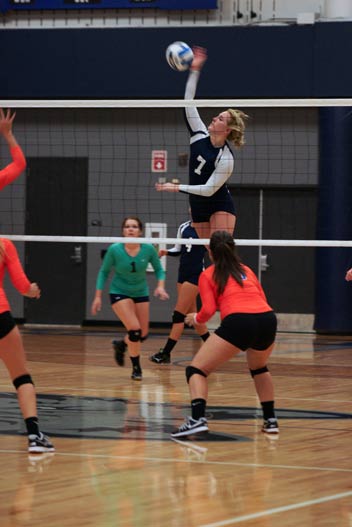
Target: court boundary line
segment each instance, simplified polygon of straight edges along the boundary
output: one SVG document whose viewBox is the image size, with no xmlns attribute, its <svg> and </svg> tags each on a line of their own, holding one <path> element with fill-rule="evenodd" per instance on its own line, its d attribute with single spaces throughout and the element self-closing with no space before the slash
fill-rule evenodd
<svg viewBox="0 0 352 527">
<path fill-rule="evenodd" d="M 116 459 L 138 461 L 144 461 L 154 463 L 166 462 L 171 463 L 192 463 L 199 464 L 201 461 L 165 457 L 167 458 L 142 456 L 144 457 L 130 456 L 123 456 L 103 454 L 69 452 L 55 451 L 55 456 L 64 457 L 92 458 L 99 459 Z M 252 468 L 264 468 L 296 470 L 328 472 L 333 472 L 352 473 L 352 469 L 330 467 L 308 467 L 297 465 L 296 466 L 267 464 L 217 461 L 203 460 L 201 463 L 205 464 L 223 466 L 221 465 L 232 466 L 236 466 Z M 22 450 L 8 449 L 0 449 L 0 454 L 7 454 L 11 453 L 18 454 L 28 454 Z M 57 438 L 60 439 L 68 439 L 66 438 Z"/>
<path fill-rule="evenodd" d="M 209 524 L 203 524 L 198 527 L 221 527 L 245 521 L 261 518 L 282 512 L 286 512 L 327 502 L 336 500 L 341 499 L 352 496 L 352 491 L 348 491 L 346 492 L 340 493 L 333 495 L 327 496 L 313 500 L 309 500 L 295 504 L 278 507 L 264 511 L 241 516 L 239 517 L 221 521 Z"/>
</svg>

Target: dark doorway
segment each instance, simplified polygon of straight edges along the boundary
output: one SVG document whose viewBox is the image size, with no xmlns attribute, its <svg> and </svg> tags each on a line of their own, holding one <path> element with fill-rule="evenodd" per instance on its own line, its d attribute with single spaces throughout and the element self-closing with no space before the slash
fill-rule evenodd
<svg viewBox="0 0 352 527">
<path fill-rule="evenodd" d="M 242 188 L 232 190 L 237 211 L 237 219 L 235 233 L 235 238 L 242 239 L 258 239 L 261 235 L 262 239 L 314 240 L 316 236 L 316 224 L 317 192 L 315 188 Z M 239 252 L 243 260 L 259 275 L 270 304 L 278 313 L 314 313 L 315 249 L 310 247 L 263 247 L 260 252 L 259 247 L 239 246 Z M 259 262 L 261 262 L 261 270 L 259 274 Z"/>
<path fill-rule="evenodd" d="M 87 227 L 87 196 L 88 158 L 28 158 L 27 163 L 26 210 L 26 235 L 85 236 Z M 25 250 L 26 272 L 30 280 L 38 282 L 42 291 L 41 300 L 35 301 L 26 299 L 24 315 L 27 323 L 48 324 L 81 324 L 85 317 L 86 277 L 86 244 L 66 242 L 27 242 Z"/>
<path fill-rule="evenodd" d="M 314 313 L 315 309 L 314 303 L 315 279 L 315 248 L 309 247 L 265 247 L 262 252 L 267 255 L 266 259 L 268 266 L 267 270 L 262 272 L 262 284 L 265 290 L 270 292 L 269 296 L 273 307 L 277 312 L 286 313 Z M 263 223 L 263 239 L 283 239 L 314 240 L 316 236 L 316 224 L 317 194 L 315 189 L 294 189 L 269 189 L 264 192 Z"/>
</svg>

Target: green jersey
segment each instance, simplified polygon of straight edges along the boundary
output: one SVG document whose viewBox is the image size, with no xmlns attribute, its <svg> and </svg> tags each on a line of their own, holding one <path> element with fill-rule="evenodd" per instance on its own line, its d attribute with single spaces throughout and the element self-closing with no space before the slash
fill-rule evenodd
<svg viewBox="0 0 352 527">
<path fill-rule="evenodd" d="M 132 297 L 140 297 L 149 295 L 149 289 L 146 278 L 146 269 L 150 262 L 159 281 L 165 279 L 165 272 L 162 267 L 156 250 L 152 244 L 141 244 L 139 252 L 135 256 L 131 256 L 126 252 L 124 243 L 117 243 L 111 245 L 105 254 L 103 262 L 98 274 L 96 286 L 96 290 L 103 290 L 107 279 L 113 268 L 114 276 L 111 282 L 110 289 L 110 293 L 117 294 L 121 294 Z"/>
</svg>

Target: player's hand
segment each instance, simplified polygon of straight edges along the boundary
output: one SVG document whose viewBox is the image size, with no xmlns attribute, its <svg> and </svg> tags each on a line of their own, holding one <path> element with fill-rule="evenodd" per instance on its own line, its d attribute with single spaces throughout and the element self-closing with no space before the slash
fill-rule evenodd
<svg viewBox="0 0 352 527">
<path fill-rule="evenodd" d="M 352 268 L 348 270 L 345 276 L 345 280 L 347 281 L 351 281 L 352 279 Z"/>
<path fill-rule="evenodd" d="M 198 46 L 194 46 L 192 49 L 194 56 L 190 69 L 194 71 L 200 71 L 202 68 L 207 59 L 207 52 L 206 48 L 203 48 Z"/>
<path fill-rule="evenodd" d="M 96 315 L 97 313 L 101 311 L 102 303 L 102 302 L 101 298 L 97 297 L 98 298 L 94 298 L 94 299 L 91 306 L 91 311 L 92 315 Z"/>
<path fill-rule="evenodd" d="M 169 296 L 165 289 L 162 287 L 157 287 L 154 292 L 154 296 L 157 297 L 159 297 L 160 300 L 165 300 L 169 299 Z"/>
<path fill-rule="evenodd" d="M 29 288 L 27 292 L 23 295 L 30 298 L 34 298 L 39 299 L 41 294 L 40 288 L 39 287 L 37 283 L 31 283 Z"/>
<path fill-rule="evenodd" d="M 179 186 L 178 184 L 170 183 L 158 183 L 158 181 L 155 185 L 155 189 L 158 191 L 175 192 L 179 192 Z"/>
<path fill-rule="evenodd" d="M 8 109 L 5 114 L 5 112 L 1 107 L 0 110 L 0 134 L 2 134 L 5 138 L 9 137 L 12 133 L 12 125 L 16 115 L 15 111 L 11 116 L 11 111 Z"/>
<path fill-rule="evenodd" d="M 185 318 L 185 322 L 188 326 L 193 327 L 194 327 L 195 323 L 195 317 L 196 313 L 192 312 L 194 313 L 188 313 Z"/>
<path fill-rule="evenodd" d="M 164 249 L 160 249 L 158 253 L 159 258 L 165 256 L 169 255 L 168 254 L 168 251 Z"/>
</svg>

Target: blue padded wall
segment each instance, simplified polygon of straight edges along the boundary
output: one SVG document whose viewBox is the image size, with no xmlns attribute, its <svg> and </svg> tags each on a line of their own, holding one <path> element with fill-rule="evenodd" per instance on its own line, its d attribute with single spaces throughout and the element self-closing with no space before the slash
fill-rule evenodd
<svg viewBox="0 0 352 527">
<path fill-rule="evenodd" d="M 320 176 L 318 194 L 317 239 L 336 240 L 352 240 L 352 232 L 352 112 L 350 108 L 321 108 L 320 113 Z M 335 333 L 352 333 L 352 283 L 344 281 L 344 277 L 347 269 L 352 266 L 352 250 L 348 248 L 318 248 L 316 254 L 316 285 L 315 328 L 318 332 Z"/>
<path fill-rule="evenodd" d="M 330 97 L 352 93 L 352 74 L 349 68 L 340 69 L 334 60 L 324 61 L 320 49 L 326 54 L 326 38 L 334 47 L 334 55 L 339 49 L 344 56 L 352 51 L 352 39 L 346 42 L 345 33 L 352 28 L 350 23 L 334 23 L 309 26 L 260 27 L 162 28 L 64 29 L 0 30 L 0 48 L 2 52 L 2 66 L 0 70 L 0 99 L 19 98 L 182 98 L 186 74 L 172 71 L 166 63 L 164 53 L 168 44 L 177 40 L 208 47 L 209 59 L 204 69 L 197 96 L 205 98 L 290 97 L 314 97 L 328 90 Z"/>
</svg>

